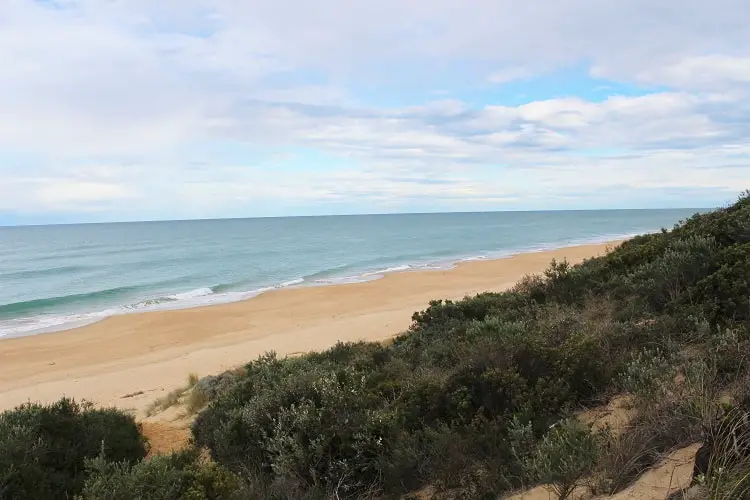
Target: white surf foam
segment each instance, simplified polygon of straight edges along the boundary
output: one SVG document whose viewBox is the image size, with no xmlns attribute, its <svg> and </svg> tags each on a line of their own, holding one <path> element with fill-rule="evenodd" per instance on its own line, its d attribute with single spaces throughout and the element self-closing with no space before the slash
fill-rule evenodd
<svg viewBox="0 0 750 500">
<path fill-rule="evenodd" d="M 0 338 L 10 338 L 66 330 L 95 323 L 112 316 L 153 311 L 158 311 L 182 309 L 240 301 L 254 297 L 271 290 L 291 287 L 301 284 L 305 281 L 301 278 L 284 282 L 274 286 L 265 287 L 244 291 L 230 291 L 216 294 L 211 288 L 205 287 L 169 295 L 146 298 L 134 303 L 117 306 L 100 311 L 76 314 L 48 315 L 39 315 L 30 317 L 5 320 L 0 320 Z"/>
</svg>

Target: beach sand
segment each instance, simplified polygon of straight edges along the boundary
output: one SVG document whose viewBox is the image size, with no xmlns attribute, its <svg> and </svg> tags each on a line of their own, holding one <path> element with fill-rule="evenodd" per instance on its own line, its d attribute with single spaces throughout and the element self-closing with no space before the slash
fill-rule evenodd
<svg viewBox="0 0 750 500">
<path fill-rule="evenodd" d="M 211 375 L 241 365 L 268 351 L 286 355 L 326 349 L 339 341 L 384 340 L 408 329 L 414 311 L 423 310 L 431 299 L 456 299 L 486 291 L 503 291 L 527 274 L 541 272 L 553 258 L 577 263 L 586 258 L 602 254 L 618 242 L 605 244 L 577 246 L 551 251 L 528 253 L 502 259 L 461 263 L 451 270 L 393 273 L 375 281 L 319 287 L 305 287 L 271 291 L 242 302 L 187 309 L 114 316 L 95 324 L 71 330 L 0 341 L 0 411 L 28 401 L 52 402 L 64 395 L 104 405 L 134 410 L 140 417 L 152 401 L 185 383 L 188 374 Z"/>
</svg>

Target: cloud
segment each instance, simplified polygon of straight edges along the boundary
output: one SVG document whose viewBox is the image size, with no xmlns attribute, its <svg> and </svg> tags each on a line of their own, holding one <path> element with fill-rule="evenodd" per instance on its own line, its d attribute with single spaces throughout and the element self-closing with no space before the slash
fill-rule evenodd
<svg viewBox="0 0 750 500">
<path fill-rule="evenodd" d="M 103 211 L 112 218 L 224 214 L 251 215 L 270 203 L 281 212 L 317 204 L 323 211 L 337 204 L 355 210 L 409 205 L 518 207 L 560 199 L 561 189 L 589 201 L 595 192 L 708 188 L 716 199 L 749 186 L 750 102 L 750 33 L 745 27 L 745 0 L 635 1 L 604 4 L 595 0 L 529 1 L 519 3 L 508 0 L 335 2 L 198 0 L 182 1 L 6 0 L 0 13 L 0 210 L 38 213 Z M 551 70 L 583 66 L 600 86 L 627 82 L 640 89 L 632 94 L 593 99 L 585 87 L 570 95 L 515 104 L 503 100 L 502 84 L 554 87 Z M 493 82 L 493 94 L 477 98 Z M 294 150 L 297 161 L 283 158 Z"/>
<path fill-rule="evenodd" d="M 73 204 L 77 205 L 107 201 L 128 199 L 133 197 L 132 191 L 118 184 L 90 182 L 78 182 L 67 180 L 45 181 L 33 190 L 33 197 L 41 203 L 49 206 Z"/>
<path fill-rule="evenodd" d="M 636 80 L 648 83 L 659 83 L 669 85 L 674 87 L 701 90 L 721 90 L 732 89 L 733 87 L 750 85 L 750 58 L 721 55 L 690 57 L 671 65 L 641 72 L 636 75 Z"/>
<path fill-rule="evenodd" d="M 506 69 L 497 71 L 490 74 L 487 79 L 488 82 L 494 84 L 501 84 L 510 82 L 516 80 L 526 79 L 532 76 L 532 72 L 522 67 L 512 67 Z"/>
<path fill-rule="evenodd" d="M 726 101 L 713 96 L 701 96 L 688 93 L 665 92 L 636 97 L 612 97 L 601 102 L 592 102 L 579 98 L 550 99 L 517 106 L 488 105 L 480 109 L 472 109 L 459 101 L 438 101 L 419 106 L 391 110 L 336 108 L 312 108 L 281 104 L 258 104 L 235 110 L 236 115 L 225 133 L 239 140 L 248 140 L 259 136 L 279 144 L 302 142 L 306 145 L 342 155 L 358 157 L 364 160 L 383 159 L 411 161 L 460 160 L 488 163 L 502 161 L 508 156 L 545 154 L 551 151 L 573 151 L 590 148 L 615 148 L 642 153 L 667 149 L 693 150 L 714 145 L 750 142 L 747 119 L 737 115 Z M 256 121 L 263 124 L 264 130 L 256 128 Z"/>
<path fill-rule="evenodd" d="M 746 90 L 750 82 L 750 58 L 721 54 L 686 56 L 679 58 L 673 57 L 671 61 L 666 61 L 661 64 L 645 65 L 629 77 L 632 81 L 649 85 L 661 85 L 679 89 L 695 91 L 721 91 Z M 591 69 L 592 75 L 599 77 L 617 76 L 624 77 L 618 72 L 610 72 L 608 68 L 596 66 Z"/>
</svg>

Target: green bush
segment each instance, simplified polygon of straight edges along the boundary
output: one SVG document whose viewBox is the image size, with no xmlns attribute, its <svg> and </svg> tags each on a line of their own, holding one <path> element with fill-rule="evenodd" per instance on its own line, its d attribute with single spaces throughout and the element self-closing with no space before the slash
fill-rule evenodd
<svg viewBox="0 0 750 500">
<path fill-rule="evenodd" d="M 247 494 L 240 479 L 219 465 L 209 462 L 202 462 L 197 451 L 192 449 L 167 455 L 158 456 L 134 464 L 127 462 L 110 462 L 101 457 L 86 462 L 89 475 L 79 500 L 213 500 L 248 499 Z"/>
<path fill-rule="evenodd" d="M 560 500 L 564 500 L 572 493 L 574 489 L 582 484 L 582 480 L 592 471 L 599 456 L 601 436 L 592 433 L 582 424 L 574 419 L 565 422 L 556 427 L 539 441 L 535 450 L 526 463 L 530 476 L 542 483 L 550 485 Z"/>
<path fill-rule="evenodd" d="M 750 368 L 750 332 L 745 326 L 736 326 L 732 328 L 722 328 L 717 332 L 709 336 L 707 344 L 707 356 L 716 369 L 718 376 L 729 382 L 735 379 Z"/>
<path fill-rule="evenodd" d="M 51 405 L 26 404 L 0 414 L 0 498 L 35 499 L 48 499 L 69 498 L 82 490 L 86 475 L 84 464 L 86 460 L 100 455 L 110 460 L 132 463 L 143 458 L 147 452 L 145 440 L 133 418 L 115 409 L 95 409 L 90 405 L 77 403 L 69 399 L 63 399 Z"/>
<path fill-rule="evenodd" d="M 717 250 L 715 243 L 711 238 L 696 236 L 673 240 L 660 256 L 637 267 L 630 277 L 633 283 L 635 293 L 653 310 L 663 310 L 668 307 L 683 302 L 685 297 L 690 301 L 689 293 L 692 286 L 701 278 L 707 275 L 713 264 Z"/>
<path fill-rule="evenodd" d="M 623 391 L 630 393 L 645 401 L 655 398 L 662 397 L 672 383 L 676 375 L 675 363 L 658 348 L 653 350 L 644 349 L 636 354 L 626 366 L 620 376 L 619 384 Z"/>
<path fill-rule="evenodd" d="M 717 257 L 715 271 L 698 282 L 695 288 L 695 300 L 700 302 L 702 309 L 711 321 L 726 326 L 734 322 L 750 322 L 750 266 L 750 242 L 723 249 Z"/>
<path fill-rule="evenodd" d="M 365 373 L 371 370 L 362 353 L 364 367 L 347 364 L 332 370 L 316 364 L 305 358 L 281 361 L 270 355 L 247 366 L 248 377 L 218 397 L 194 422 L 193 431 L 197 443 L 210 449 L 213 457 L 236 471 L 249 470 L 264 475 L 271 484 L 278 478 L 292 478 L 311 488 L 325 489 L 335 484 L 343 494 L 370 489 L 382 479 L 382 468 L 398 422 L 388 408 L 376 409 L 374 401 L 378 397 Z M 345 352 L 344 359 L 349 361 L 355 350 L 345 346 L 339 346 L 327 354 L 329 360 Z M 361 350 L 367 351 L 372 346 L 360 345 Z M 320 355 L 314 355 L 316 359 L 325 359 Z M 369 355 L 378 355 L 375 349 Z"/>
<path fill-rule="evenodd" d="M 376 344 L 339 345 L 327 352 L 282 361 L 270 355 L 248 365 L 235 384 L 223 390 L 197 418 L 192 428 L 197 443 L 209 447 L 214 458 L 237 472 L 250 470 L 263 483 L 296 482 L 303 489 L 328 490 L 335 486 L 340 495 L 356 496 L 370 490 L 392 495 L 415 485 L 415 479 L 473 492 L 501 492 L 524 481 L 519 457 L 510 452 L 509 421 L 521 417 L 540 436 L 565 408 L 585 400 L 607 386 L 618 364 L 609 362 L 606 350 L 612 345 L 598 341 L 598 335 L 612 326 L 598 317 L 582 318 L 573 309 L 542 305 L 537 322 L 507 322 L 494 316 L 461 324 L 460 330 L 424 343 L 399 342 L 386 351 Z"/>
</svg>

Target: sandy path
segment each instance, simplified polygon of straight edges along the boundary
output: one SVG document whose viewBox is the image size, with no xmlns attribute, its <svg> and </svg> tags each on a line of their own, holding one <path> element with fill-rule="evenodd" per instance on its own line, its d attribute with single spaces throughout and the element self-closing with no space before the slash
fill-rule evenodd
<svg viewBox="0 0 750 500">
<path fill-rule="evenodd" d="M 49 402 L 65 395 L 140 412 L 159 395 L 183 384 L 188 373 L 213 374 L 244 363 L 271 349 L 282 355 L 324 349 L 339 341 L 382 340 L 407 329 L 413 311 L 424 309 L 431 298 L 458 298 L 484 291 L 499 291 L 507 288 L 525 275 L 543 270 L 553 258 L 565 258 L 574 263 L 605 252 L 610 244 L 577 246 L 553 251 L 524 254 L 504 259 L 463 263 L 453 270 L 394 273 L 379 280 L 363 283 L 272 291 L 243 302 L 190 309 L 116 316 L 92 325 L 73 330 L 0 341 L 0 411 L 29 400 Z"/>
</svg>

